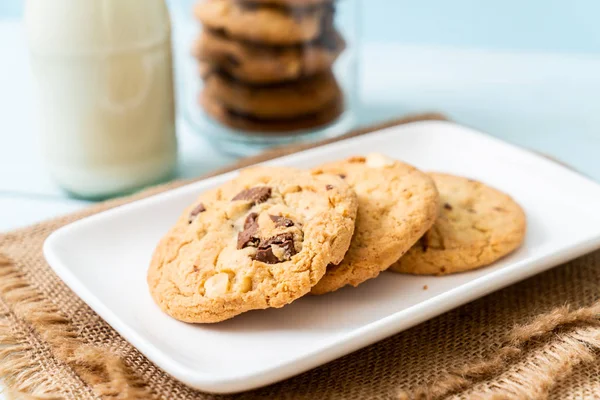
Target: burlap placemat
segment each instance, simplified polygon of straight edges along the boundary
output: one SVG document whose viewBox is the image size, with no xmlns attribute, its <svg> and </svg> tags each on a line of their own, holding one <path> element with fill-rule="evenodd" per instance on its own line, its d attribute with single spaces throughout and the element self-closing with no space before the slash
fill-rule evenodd
<svg viewBox="0 0 600 400">
<path fill-rule="evenodd" d="M 261 389 L 232 396 L 216 396 L 195 391 L 170 378 L 134 349 L 67 288 L 52 272 L 42 256 L 42 243 L 51 232 L 64 225 L 97 212 L 183 184 L 174 182 L 131 197 L 103 203 L 81 212 L 0 236 L 0 373 L 11 394 L 18 398 L 71 399 L 186 399 L 337 399 L 470 398 L 567 399 L 600 398 L 600 364 L 596 360 L 600 342 L 600 253 L 591 254 L 471 303 L 369 347 L 283 382 Z M 314 145 L 275 150 L 241 162 L 231 168 L 244 166 Z M 421 119 L 443 119 L 433 114 L 393 121 L 389 126 Z M 383 126 L 350 133 L 356 136 Z"/>
</svg>

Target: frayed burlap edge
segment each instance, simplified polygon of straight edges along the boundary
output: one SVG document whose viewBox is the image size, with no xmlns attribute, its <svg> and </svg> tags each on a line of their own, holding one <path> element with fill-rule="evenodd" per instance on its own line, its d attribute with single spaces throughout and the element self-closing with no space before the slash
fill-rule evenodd
<svg viewBox="0 0 600 400">
<path fill-rule="evenodd" d="M 499 398 L 542 399 L 547 398 L 552 388 L 561 380 L 567 377 L 578 364 L 595 361 L 600 347 L 600 302 L 592 306 L 571 311 L 569 306 L 560 307 L 546 314 L 540 315 L 528 324 L 514 327 L 507 336 L 505 345 L 484 360 L 471 360 L 467 365 L 447 373 L 435 381 L 416 389 L 411 393 L 399 391 L 399 399 L 442 399 L 459 392 L 468 393 L 468 398 L 477 399 Z M 494 390 L 481 391 L 476 388 L 478 383 L 492 378 L 497 381 Z"/>
<path fill-rule="evenodd" d="M 55 384 L 36 361 L 35 353 L 40 351 L 40 346 L 47 346 L 56 360 L 72 370 L 74 380 L 81 380 L 74 387 L 88 387 L 85 383 L 89 385 L 92 393 L 99 398 L 148 399 L 151 395 L 143 383 L 138 381 L 127 369 L 120 358 L 103 349 L 88 345 L 81 342 L 76 331 L 71 325 L 69 319 L 65 316 L 49 301 L 43 298 L 29 283 L 12 260 L 0 253 L 0 294 L 3 300 L 0 318 L 0 343 L 4 346 L 0 352 L 0 373 L 14 398 L 60 399 L 65 397 L 73 388 Z M 6 303 L 12 304 L 12 309 L 7 308 Z M 38 334 L 37 340 L 33 339 Z"/>
<path fill-rule="evenodd" d="M 155 397 L 146 385 L 129 372 L 120 358 L 103 349 L 82 343 L 66 317 L 50 302 L 42 298 L 30 285 L 12 261 L 0 254 L 0 296 L 15 306 L 11 311 L 4 302 L 0 302 L 0 373 L 13 399 L 62 399 L 70 395 L 77 398 L 81 395 L 102 399 L 147 399 Z M 528 324 L 514 327 L 507 336 L 505 345 L 485 359 L 471 361 L 461 368 L 448 372 L 441 377 L 411 392 L 400 391 L 397 399 L 442 399 L 458 393 L 468 393 L 468 398 L 479 399 L 514 398 L 541 399 L 546 398 L 556 383 L 568 376 L 578 364 L 596 361 L 600 345 L 600 302 L 592 306 L 571 311 L 568 305 L 537 317 Z M 66 369 L 60 385 L 46 373 L 36 361 L 35 354 L 40 352 L 44 346 Z M 477 383 L 492 379 L 497 381 L 493 390 L 478 390 Z M 64 385 L 70 380 L 74 381 L 72 385 Z"/>
<path fill-rule="evenodd" d="M 140 399 L 157 398 L 147 385 L 129 371 L 122 359 L 106 349 L 83 343 L 67 317 L 50 301 L 43 298 L 22 273 L 15 262 L 0 254 L 0 374 L 7 389 L 5 394 L 16 399 L 110 398 L 119 399 Z M 460 369 L 453 370 L 413 391 L 398 393 L 398 399 L 439 399 L 466 393 L 468 398 L 545 398 L 556 383 L 568 376 L 577 365 L 595 361 L 600 344 L 600 330 L 595 328 L 599 325 L 600 303 L 590 307 L 572 311 L 566 306 L 535 318 L 531 323 L 516 327 L 509 333 L 504 346 L 484 359 L 473 360 Z M 244 160 L 231 169 L 242 167 L 315 146 L 301 145 L 296 147 L 269 151 L 264 155 Z M 181 185 L 182 183 L 152 189 L 127 199 L 113 201 L 93 207 L 96 212 Z M 50 376 L 37 360 L 36 354 L 44 353 L 57 361 L 52 374 L 61 374 L 60 379 Z M 445 119 L 437 114 L 429 114 L 393 122 L 374 128 L 379 129 L 398 124 L 425 119 Z M 493 378 L 497 381 L 492 388 L 480 388 L 480 383 Z M 357 136 L 375 129 L 371 128 L 351 133 L 345 137 Z M 83 211 L 82 216 L 90 214 Z"/>
</svg>

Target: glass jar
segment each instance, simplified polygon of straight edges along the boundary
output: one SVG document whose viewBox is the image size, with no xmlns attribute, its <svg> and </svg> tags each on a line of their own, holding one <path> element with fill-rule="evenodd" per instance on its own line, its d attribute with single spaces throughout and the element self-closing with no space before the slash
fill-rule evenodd
<svg viewBox="0 0 600 400">
<path fill-rule="evenodd" d="M 195 131 L 205 136 L 224 152 L 243 155 L 255 153 L 267 147 L 296 142 L 311 141 L 343 134 L 354 127 L 357 101 L 357 77 L 360 0 L 186 0 L 172 2 L 175 19 L 176 54 L 181 104 L 185 118 Z"/>
</svg>

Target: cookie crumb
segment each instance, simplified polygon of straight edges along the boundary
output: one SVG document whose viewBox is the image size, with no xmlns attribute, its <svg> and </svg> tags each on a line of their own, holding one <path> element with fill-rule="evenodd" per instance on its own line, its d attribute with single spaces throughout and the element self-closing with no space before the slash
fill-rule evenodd
<svg viewBox="0 0 600 400">
<path fill-rule="evenodd" d="M 423 288 L 423 290 L 428 290 L 428 285 L 424 285 Z"/>
</svg>

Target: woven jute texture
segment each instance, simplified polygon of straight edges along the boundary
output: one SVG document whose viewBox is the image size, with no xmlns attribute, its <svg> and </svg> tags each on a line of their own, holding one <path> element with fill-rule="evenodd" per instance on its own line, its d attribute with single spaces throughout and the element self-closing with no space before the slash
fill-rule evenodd
<svg viewBox="0 0 600 400">
<path fill-rule="evenodd" d="M 172 379 L 146 359 L 95 314 L 55 276 L 42 257 L 42 245 L 46 237 L 57 228 L 81 218 L 121 204 L 178 186 L 185 182 L 175 182 L 126 198 L 103 203 L 81 212 L 0 236 L 0 373 L 10 394 L 16 398 L 71 399 L 329 399 L 456 399 L 600 399 L 600 364 L 597 360 L 600 342 L 600 253 L 591 254 L 478 300 L 362 350 L 288 380 L 262 389 L 231 396 L 216 396 L 195 391 Z M 297 146 L 273 151 L 241 162 L 235 168 L 296 151 L 307 146 Z M 421 119 L 442 119 L 440 115 L 423 115 L 392 122 L 389 126 Z"/>
</svg>

